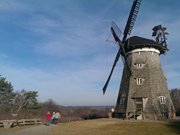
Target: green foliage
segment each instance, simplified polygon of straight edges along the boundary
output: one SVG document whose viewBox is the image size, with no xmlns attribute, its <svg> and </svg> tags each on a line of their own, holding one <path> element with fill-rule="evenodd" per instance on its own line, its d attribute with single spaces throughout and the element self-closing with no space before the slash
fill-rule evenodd
<svg viewBox="0 0 180 135">
<path fill-rule="evenodd" d="M 13 87 L 10 82 L 6 81 L 6 78 L 5 78 L 0 75 L 0 109 L 1 115 L 0 117 L 6 116 L 8 117 L 13 113 L 16 117 L 22 109 L 24 112 L 23 116 L 24 115 L 29 114 L 37 114 L 37 110 L 41 107 L 40 106 L 37 100 L 38 94 L 38 92 L 36 91 L 28 91 L 24 89 L 20 91 L 14 92 L 14 91 Z"/>
<path fill-rule="evenodd" d="M 1 76 L 0 77 L 0 107 L 2 112 L 5 112 L 12 106 L 14 97 L 15 97 L 15 95 L 13 91 L 13 87 L 10 82 L 6 81 L 6 78 L 5 78 Z"/>
</svg>

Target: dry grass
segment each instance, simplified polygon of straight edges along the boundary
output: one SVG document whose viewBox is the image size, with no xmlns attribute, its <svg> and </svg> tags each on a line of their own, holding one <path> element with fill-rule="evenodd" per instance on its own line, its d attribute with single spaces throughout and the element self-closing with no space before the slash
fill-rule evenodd
<svg viewBox="0 0 180 135">
<path fill-rule="evenodd" d="M 147 121 L 126 121 L 114 119 L 101 119 L 99 120 L 79 121 L 78 122 L 64 123 L 57 127 L 53 129 L 53 131 L 51 135 L 180 135 L 180 123 L 175 123 L 177 124 L 173 125 L 167 122 Z"/>
<path fill-rule="evenodd" d="M 42 125 L 38 126 L 16 127 L 10 129 L 6 129 L 0 128 L 0 135 L 8 134 L 9 135 L 19 135 L 19 133 L 29 135 L 180 135 L 180 121 L 165 122 L 159 121 L 131 121 L 115 119 L 100 119 L 98 120 L 92 120 L 80 121 L 65 123 L 63 123 L 57 126 L 56 125 L 46 126 Z"/>
</svg>

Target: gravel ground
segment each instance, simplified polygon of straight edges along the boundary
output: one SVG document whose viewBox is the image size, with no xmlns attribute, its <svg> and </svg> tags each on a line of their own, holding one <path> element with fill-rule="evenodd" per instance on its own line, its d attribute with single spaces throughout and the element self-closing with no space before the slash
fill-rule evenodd
<svg viewBox="0 0 180 135">
<path fill-rule="evenodd" d="M 3 132 L 4 131 L 0 131 L 0 135 L 49 135 L 57 125 L 52 125 L 48 126 L 42 125 L 38 125 L 40 126 L 36 126 L 24 128 L 16 131 L 17 130 L 7 130 Z"/>
</svg>

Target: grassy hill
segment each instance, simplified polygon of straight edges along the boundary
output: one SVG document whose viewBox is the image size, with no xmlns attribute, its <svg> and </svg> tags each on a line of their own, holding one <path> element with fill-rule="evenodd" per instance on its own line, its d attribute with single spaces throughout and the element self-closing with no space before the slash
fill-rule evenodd
<svg viewBox="0 0 180 135">
<path fill-rule="evenodd" d="M 8 129 L 0 128 L 0 135 L 180 135 L 180 121 L 172 121 L 168 122 L 158 121 L 141 121 L 131 120 L 109 119 L 97 119 L 95 120 L 88 120 L 78 121 L 66 123 L 62 123 L 58 125 L 53 125 L 47 126 L 43 125 L 35 126 L 30 126 L 16 127 Z"/>
<path fill-rule="evenodd" d="M 50 132 L 53 134 L 51 135 L 180 135 L 180 121 L 173 122 L 147 121 L 130 121 L 114 119 L 101 119 L 97 120 L 93 120 L 81 121 L 66 123 L 61 124 L 52 130 L 54 131 Z"/>
</svg>

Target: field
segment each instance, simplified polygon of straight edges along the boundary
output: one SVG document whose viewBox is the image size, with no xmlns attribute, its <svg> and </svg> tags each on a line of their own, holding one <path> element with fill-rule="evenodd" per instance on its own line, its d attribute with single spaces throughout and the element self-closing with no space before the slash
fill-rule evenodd
<svg viewBox="0 0 180 135">
<path fill-rule="evenodd" d="M 169 122 L 150 121 L 126 121 L 114 119 L 99 119 L 101 120 L 96 120 L 82 121 L 69 123 L 63 124 L 54 129 L 53 134 L 51 135 L 137 135 L 180 135 L 180 122 L 175 122 L 167 123 Z"/>
<path fill-rule="evenodd" d="M 53 125 L 49 126 L 48 127 L 43 125 L 34 127 L 26 127 L 22 129 L 18 129 L 18 127 L 16 130 L 12 129 L 0 129 L 0 134 L 6 135 L 4 134 L 13 135 L 19 135 L 23 133 L 23 134 L 30 135 L 180 135 L 180 121 L 163 122 L 161 121 L 134 121 L 136 120 L 131 121 L 115 119 L 99 119 L 97 120 L 92 120 L 80 121 L 65 123 L 61 123 L 61 124 L 57 126 Z"/>
</svg>

